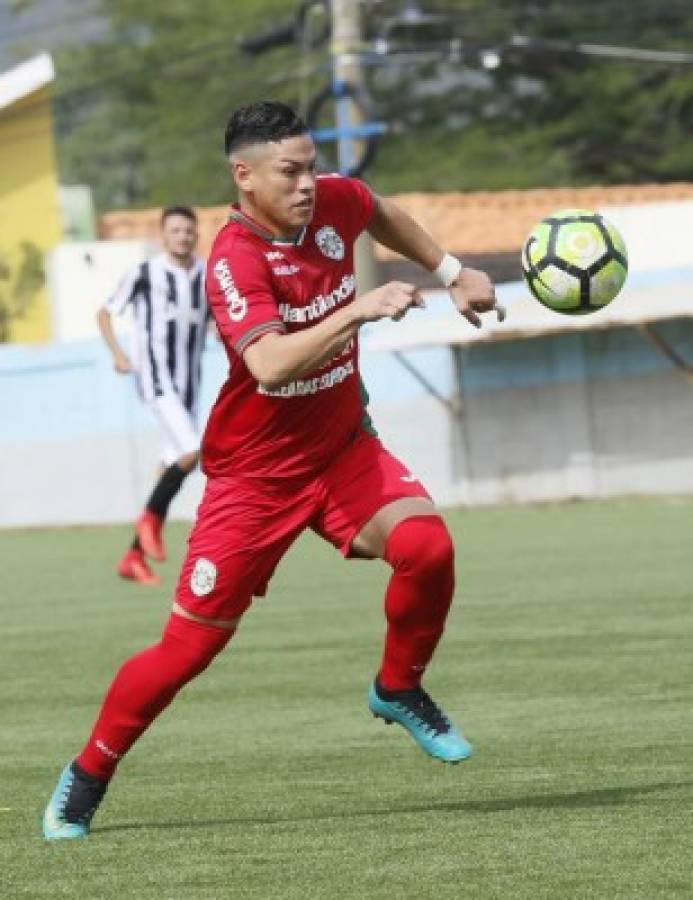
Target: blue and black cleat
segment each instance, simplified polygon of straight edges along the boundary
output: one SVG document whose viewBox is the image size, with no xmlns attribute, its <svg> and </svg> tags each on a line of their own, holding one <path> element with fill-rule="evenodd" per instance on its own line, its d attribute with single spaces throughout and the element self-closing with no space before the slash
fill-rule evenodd
<svg viewBox="0 0 693 900">
<path fill-rule="evenodd" d="M 421 687 L 399 691 L 388 691 L 379 686 L 376 679 L 370 686 L 368 698 L 368 705 L 374 716 L 382 719 L 387 723 L 397 722 L 407 730 L 422 750 L 433 758 L 453 764 L 469 758 L 473 752 L 473 748 L 454 727 L 448 718 Z"/>
<path fill-rule="evenodd" d="M 89 834 L 91 821 L 106 791 L 108 784 L 84 772 L 75 761 L 65 767 L 59 779 L 58 783 L 45 811 L 43 819 L 43 833 L 46 840 L 72 839 L 85 837 Z"/>
</svg>

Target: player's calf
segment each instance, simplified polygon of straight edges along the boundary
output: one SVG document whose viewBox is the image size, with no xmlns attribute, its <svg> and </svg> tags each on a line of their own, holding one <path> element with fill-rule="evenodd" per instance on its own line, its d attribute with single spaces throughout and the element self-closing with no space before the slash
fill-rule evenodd
<svg viewBox="0 0 693 900">
<path fill-rule="evenodd" d="M 377 678 L 370 688 L 368 702 L 374 715 L 388 723 L 396 722 L 404 727 L 427 754 L 443 761 L 455 763 L 470 757 L 472 747 L 454 727 L 449 719 L 419 684 L 442 635 L 454 590 L 454 547 L 444 523 L 439 516 L 411 516 L 396 525 L 388 535 L 384 556 L 394 569 L 385 597 L 385 613 L 388 624 L 381 667 Z"/>
<path fill-rule="evenodd" d="M 120 761 L 139 737 L 172 700 L 181 688 L 205 669 L 228 642 L 234 629 L 216 627 L 178 615 L 172 615 L 165 628 L 160 642 L 132 657 L 121 666 L 107 694 L 89 740 L 76 760 L 65 768 L 45 811 L 43 823 L 44 836 L 49 840 L 85 837 L 89 832 L 92 818 Z"/>
<path fill-rule="evenodd" d="M 393 573 L 387 588 L 384 607 L 387 624 L 386 638 L 379 675 L 379 683 L 388 690 L 412 690 L 418 686 L 442 635 L 454 591 L 454 547 L 444 522 L 437 516 L 415 516 L 403 520 L 392 529 L 386 543 L 385 558 L 393 568 Z"/>
</svg>

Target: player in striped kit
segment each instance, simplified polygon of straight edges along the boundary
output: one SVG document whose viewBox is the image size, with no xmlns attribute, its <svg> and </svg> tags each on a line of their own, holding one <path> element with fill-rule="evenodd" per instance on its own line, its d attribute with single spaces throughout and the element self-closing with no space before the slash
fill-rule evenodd
<svg viewBox="0 0 693 900">
<path fill-rule="evenodd" d="M 133 269 L 123 278 L 115 292 L 98 312 L 97 320 L 104 339 L 113 356 L 114 369 L 121 374 L 134 374 L 139 395 L 155 417 L 160 430 L 162 472 L 136 524 L 136 536 L 116 569 L 120 576 L 143 584 L 158 585 L 159 579 L 149 567 L 146 557 L 159 561 L 165 560 L 166 552 L 162 537 L 162 528 L 171 502 L 187 476 L 198 463 L 200 436 L 197 421 L 201 360 L 209 318 L 205 289 L 205 266 L 193 253 L 197 242 L 197 220 L 192 208 L 172 205 L 163 211 L 161 221 L 163 252 Z M 121 314 L 131 305 L 133 312 L 133 325 L 129 354 L 120 345 L 112 328 L 112 317 Z"/>
</svg>

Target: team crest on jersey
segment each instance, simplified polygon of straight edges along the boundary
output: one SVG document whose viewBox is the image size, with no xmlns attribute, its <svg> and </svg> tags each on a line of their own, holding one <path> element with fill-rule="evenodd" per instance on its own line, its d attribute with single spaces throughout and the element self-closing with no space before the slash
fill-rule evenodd
<svg viewBox="0 0 693 900">
<path fill-rule="evenodd" d="M 324 226 L 316 232 L 315 239 L 316 244 L 322 253 L 329 258 L 338 261 L 343 259 L 345 254 L 345 246 L 343 240 L 332 226 Z"/>
<path fill-rule="evenodd" d="M 205 558 L 198 558 L 196 562 L 190 578 L 190 586 L 194 596 L 201 597 L 208 595 L 213 589 L 216 583 L 217 569 L 214 563 Z"/>
</svg>

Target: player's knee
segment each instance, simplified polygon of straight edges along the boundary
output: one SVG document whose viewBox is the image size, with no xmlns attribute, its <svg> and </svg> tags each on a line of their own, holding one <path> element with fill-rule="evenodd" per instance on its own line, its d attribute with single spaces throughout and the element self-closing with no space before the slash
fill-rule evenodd
<svg viewBox="0 0 693 900">
<path fill-rule="evenodd" d="M 185 454 L 178 459 L 177 462 L 178 467 L 185 472 L 190 472 L 197 466 L 200 456 L 199 452 L 195 451 L 190 453 Z"/>
<path fill-rule="evenodd" d="M 207 625 L 172 613 L 164 630 L 159 647 L 171 664 L 170 668 L 176 679 L 183 684 L 202 673 L 230 640 L 234 630 Z"/>
<path fill-rule="evenodd" d="M 447 582 L 454 579 L 454 546 L 448 530 L 439 516 L 417 516 L 405 519 L 394 527 L 387 539 L 385 556 L 396 571 L 426 580 L 430 578 L 445 578 Z"/>
</svg>

